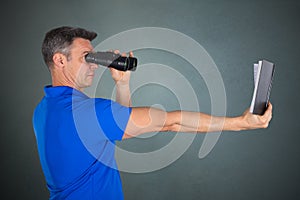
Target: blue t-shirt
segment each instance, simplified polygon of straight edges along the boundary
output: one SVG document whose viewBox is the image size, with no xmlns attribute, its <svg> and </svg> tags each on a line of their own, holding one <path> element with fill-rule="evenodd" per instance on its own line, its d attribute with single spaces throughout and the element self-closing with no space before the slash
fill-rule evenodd
<svg viewBox="0 0 300 200">
<path fill-rule="evenodd" d="M 33 123 L 41 165 L 45 176 L 48 188 L 50 192 L 50 199 L 94 200 L 95 199 L 116 200 L 123 199 L 122 185 L 119 173 L 114 156 L 115 144 L 115 140 L 121 140 L 131 112 L 131 108 L 124 107 L 110 100 L 99 98 L 90 98 L 78 90 L 65 86 L 51 87 L 53 86 L 45 86 L 45 96 L 37 106 L 34 112 L 33 119 Z"/>
</svg>

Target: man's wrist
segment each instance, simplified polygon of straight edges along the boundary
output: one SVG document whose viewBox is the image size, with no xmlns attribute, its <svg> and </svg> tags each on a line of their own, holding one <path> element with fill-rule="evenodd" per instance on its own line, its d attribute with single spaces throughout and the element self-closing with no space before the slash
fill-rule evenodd
<svg viewBox="0 0 300 200">
<path fill-rule="evenodd" d="M 237 117 L 227 117 L 226 119 L 227 123 L 226 124 L 225 129 L 232 131 L 237 131 L 246 130 L 247 128 L 247 123 L 243 117 L 244 116 L 239 116 Z"/>
<path fill-rule="evenodd" d="M 115 82 L 116 86 L 121 88 L 128 87 L 129 87 L 129 82 L 126 82 L 119 81 Z"/>
<path fill-rule="evenodd" d="M 234 119 L 236 119 L 235 122 L 237 131 L 245 130 L 249 128 L 249 126 L 247 122 L 244 117 L 245 116 L 239 116 Z"/>
</svg>

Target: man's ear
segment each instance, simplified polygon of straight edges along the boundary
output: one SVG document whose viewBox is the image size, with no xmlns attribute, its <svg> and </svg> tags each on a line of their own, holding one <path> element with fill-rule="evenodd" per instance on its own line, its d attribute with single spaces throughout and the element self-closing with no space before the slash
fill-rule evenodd
<svg viewBox="0 0 300 200">
<path fill-rule="evenodd" d="M 55 53 L 53 56 L 54 67 L 63 68 L 65 65 L 67 61 L 67 59 L 65 55 L 61 53 Z"/>
</svg>

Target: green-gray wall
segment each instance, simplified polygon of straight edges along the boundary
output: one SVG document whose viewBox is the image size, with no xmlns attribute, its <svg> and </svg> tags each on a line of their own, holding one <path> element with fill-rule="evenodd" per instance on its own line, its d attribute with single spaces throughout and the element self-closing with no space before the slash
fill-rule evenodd
<svg viewBox="0 0 300 200">
<path fill-rule="evenodd" d="M 2 87 L 1 108 L 1 183 L 1 194 L 9 199 L 48 199 L 48 193 L 39 161 L 31 119 L 34 108 L 43 95 L 43 86 L 50 83 L 50 77 L 42 59 L 40 48 L 45 32 L 54 27 L 64 25 L 80 26 L 95 31 L 99 34 L 93 44 L 96 44 L 113 35 L 129 29 L 141 27 L 163 27 L 181 32 L 192 38 L 204 47 L 216 63 L 224 81 L 227 100 L 227 115 L 234 116 L 242 113 L 250 104 L 253 86 L 252 64 L 259 59 L 264 58 L 271 60 L 276 64 L 276 68 L 271 97 L 274 106 L 273 117 L 269 129 L 239 132 L 223 132 L 213 151 L 203 159 L 198 159 L 198 151 L 205 135 L 198 135 L 187 151 L 176 161 L 169 166 L 154 172 L 142 174 L 121 173 L 125 197 L 126 200 L 144 199 L 185 199 L 194 200 L 203 199 L 207 200 L 230 199 L 300 199 L 299 185 L 300 179 L 300 134 L 299 111 L 300 35 L 300 2 L 295 0 L 251 0 L 229 0 L 225 1 L 209 0 L 158 0 L 150 1 L 128 0 L 90 1 L 86 0 L 66 1 L 48 0 L 50 1 L 11 1 L 1 5 L 1 83 Z M 167 105 L 172 95 L 168 89 L 153 85 L 142 88 L 134 94 L 134 97 L 147 98 L 149 104 L 155 104 L 156 96 L 147 95 L 147 91 L 153 91 L 155 95 L 160 95 L 159 103 Z M 149 50 L 135 54 L 145 63 L 154 61 L 177 67 L 168 57 L 173 57 L 165 52 Z M 202 105 L 210 105 L 204 82 L 195 78 L 190 81 L 203 89 L 194 89 L 202 100 Z M 137 145 L 137 151 L 144 152 L 143 147 L 147 140 L 131 140 L 128 145 Z M 148 139 L 149 144 L 158 139 L 164 140 L 167 134 L 162 134 Z M 209 113 L 210 107 L 201 109 Z"/>
</svg>

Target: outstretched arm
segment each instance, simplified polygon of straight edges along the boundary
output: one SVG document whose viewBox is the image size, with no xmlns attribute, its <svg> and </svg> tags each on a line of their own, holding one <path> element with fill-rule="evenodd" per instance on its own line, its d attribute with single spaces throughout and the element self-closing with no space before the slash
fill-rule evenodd
<svg viewBox="0 0 300 200">
<path fill-rule="evenodd" d="M 196 112 L 179 111 L 167 112 L 158 109 L 146 107 L 140 108 L 132 108 L 132 112 L 129 119 L 123 138 L 124 139 L 132 137 L 148 132 L 166 131 L 203 133 L 210 132 L 220 131 L 224 130 L 231 131 L 237 131 L 251 129 L 263 128 L 267 128 L 270 121 L 272 117 L 272 105 L 269 103 L 268 109 L 263 116 L 255 115 L 250 113 L 248 108 L 241 116 L 235 117 L 222 117 L 212 116 L 204 113 Z"/>
<path fill-rule="evenodd" d="M 269 103 L 268 109 L 263 116 L 251 114 L 248 108 L 241 116 L 235 117 L 224 117 L 214 116 L 198 112 L 178 111 L 166 112 L 157 108 L 143 107 L 133 108 L 125 131 L 124 132 L 123 139 L 134 137 L 147 132 L 169 131 L 178 132 L 189 132 L 200 133 L 213 132 L 225 130 L 230 131 L 236 131 L 261 128 L 267 128 L 272 116 L 272 105 Z M 131 107 L 131 97 L 129 84 L 130 76 L 130 71 L 125 72 L 110 68 L 111 73 L 116 85 L 116 101 L 124 106 Z M 128 56 L 134 56 L 131 51 Z M 117 49 L 114 53 L 120 53 Z M 121 56 L 127 56 L 124 52 Z"/>
</svg>

